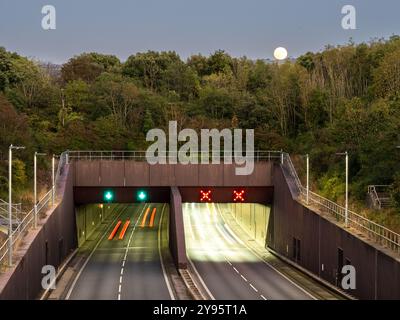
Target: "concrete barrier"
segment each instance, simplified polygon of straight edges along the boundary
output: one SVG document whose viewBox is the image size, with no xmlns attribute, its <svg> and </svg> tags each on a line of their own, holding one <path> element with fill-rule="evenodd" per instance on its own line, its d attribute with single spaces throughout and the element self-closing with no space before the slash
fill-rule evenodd
<svg viewBox="0 0 400 320">
<path fill-rule="evenodd" d="M 172 256 L 175 264 L 178 269 L 187 269 L 187 261 L 185 241 L 184 226 L 183 220 L 182 205 L 182 200 L 181 196 L 177 187 L 171 187 L 170 196 L 170 211 L 169 234 L 169 245 Z"/>
</svg>

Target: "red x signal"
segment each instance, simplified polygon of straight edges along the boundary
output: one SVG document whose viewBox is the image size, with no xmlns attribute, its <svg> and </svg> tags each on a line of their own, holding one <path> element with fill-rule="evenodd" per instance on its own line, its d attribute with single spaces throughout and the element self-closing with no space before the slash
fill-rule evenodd
<svg viewBox="0 0 400 320">
<path fill-rule="evenodd" d="M 203 202 L 211 202 L 211 190 L 203 191 L 205 190 L 200 190 L 200 201 Z"/>
<path fill-rule="evenodd" d="M 233 198 L 234 202 L 244 202 L 245 200 L 245 196 L 244 198 L 245 191 L 243 190 L 239 190 L 241 191 L 234 190 L 233 193 Z"/>
</svg>

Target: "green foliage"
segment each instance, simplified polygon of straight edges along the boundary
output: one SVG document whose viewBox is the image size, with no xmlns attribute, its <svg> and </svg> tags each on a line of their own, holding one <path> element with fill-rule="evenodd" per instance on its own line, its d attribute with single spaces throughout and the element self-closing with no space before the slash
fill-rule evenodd
<svg viewBox="0 0 400 320">
<path fill-rule="evenodd" d="M 12 176 L 13 185 L 12 183 L 13 189 L 13 190 L 18 191 L 16 192 L 23 190 L 24 187 L 26 187 L 28 180 L 26 172 L 26 167 L 25 163 L 21 160 L 17 159 L 13 159 L 12 170 L 13 178 Z"/>
<path fill-rule="evenodd" d="M 115 56 L 96 53 L 84 53 L 72 58 L 55 72 L 49 73 L 43 66 L 0 47 L 0 158 L 4 160 L 10 143 L 25 145 L 28 149 L 17 154 L 24 163 L 30 163 L 33 150 L 45 150 L 48 154 L 61 152 L 67 149 L 146 149 L 145 135 L 152 127 L 167 129 L 169 120 L 177 120 L 179 128 L 248 128 L 255 129 L 255 146 L 260 149 L 283 149 L 296 154 L 310 154 L 313 177 L 318 187 L 327 198 L 341 201 L 344 194 L 344 159 L 334 154 L 341 151 L 348 151 L 350 155 L 350 193 L 353 198 L 364 199 L 368 184 L 394 184 L 393 190 L 400 189 L 396 172 L 400 172 L 400 154 L 394 147 L 400 143 L 400 37 L 394 36 L 387 40 L 379 40 L 357 45 L 353 43 L 338 47 L 329 46 L 319 53 L 308 52 L 296 60 L 278 64 L 261 60 L 253 61 L 246 58 L 234 58 L 220 49 L 209 56 L 193 55 L 184 61 L 174 52 L 160 52 L 150 51 L 132 55 L 123 63 Z M 20 183 L 24 185 L 24 174 L 31 177 L 31 165 L 24 169 L 20 168 Z M 0 177 L 2 183 L 7 173 L 2 166 Z"/>
<path fill-rule="evenodd" d="M 327 174 L 320 178 L 318 182 L 321 194 L 325 197 L 332 200 L 332 201 L 336 201 L 340 198 L 344 198 L 343 197 L 345 193 L 345 183 L 343 178 L 338 176 L 330 176 Z"/>
<path fill-rule="evenodd" d="M 400 175 L 398 172 L 394 177 L 393 182 L 390 189 L 390 195 L 395 205 L 397 211 L 400 213 Z"/>
</svg>

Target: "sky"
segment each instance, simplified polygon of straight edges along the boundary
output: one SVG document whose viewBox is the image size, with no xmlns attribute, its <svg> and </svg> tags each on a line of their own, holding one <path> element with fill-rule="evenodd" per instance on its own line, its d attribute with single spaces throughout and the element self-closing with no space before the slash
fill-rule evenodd
<svg viewBox="0 0 400 320">
<path fill-rule="evenodd" d="M 290 57 L 296 57 L 308 51 L 319 51 L 329 44 L 333 45 L 344 44 L 351 38 L 356 42 L 366 42 L 373 38 L 389 37 L 394 34 L 400 34 L 400 0 L 188 0 L 10 0 L 0 0 L 0 46 L 31 58 L 56 63 L 63 63 L 73 56 L 85 52 L 97 52 L 116 55 L 122 60 L 137 52 L 174 50 L 184 59 L 193 54 L 199 53 L 207 55 L 219 49 L 225 50 L 233 56 L 245 56 L 252 59 L 265 59 L 272 58 L 274 49 L 279 46 L 287 47 Z M 357 30 L 346 30 L 342 28 L 342 9 L 343 5 L 353 5 L 356 9 Z M 45 15 L 41 13 L 43 5 L 53 5 L 56 10 L 56 30 L 42 30 L 42 19 Z"/>
</svg>

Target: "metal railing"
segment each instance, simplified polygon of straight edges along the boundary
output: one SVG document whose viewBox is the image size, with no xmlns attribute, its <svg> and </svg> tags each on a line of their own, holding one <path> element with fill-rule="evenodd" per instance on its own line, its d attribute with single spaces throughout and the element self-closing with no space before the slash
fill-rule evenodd
<svg viewBox="0 0 400 320">
<path fill-rule="evenodd" d="M 7 202 L 2 199 L 0 199 L 0 217 L 4 217 L 8 219 L 9 213 L 9 206 L 8 202 Z M 21 207 L 21 203 L 12 203 L 11 207 L 12 209 L 12 213 L 13 219 L 16 219 L 20 217 L 22 211 Z"/>
<path fill-rule="evenodd" d="M 392 250 L 398 254 L 400 254 L 400 234 L 397 233 L 354 212 L 348 209 L 348 226 L 360 232 L 368 237 L 368 238 L 385 247 Z M 345 207 L 342 206 L 313 192 L 308 191 L 308 199 L 310 204 L 312 203 L 317 205 L 323 211 L 327 212 L 339 222 L 345 222 Z M 307 189 L 302 185 L 295 168 L 288 153 L 283 153 L 283 159 L 282 164 L 285 168 L 284 173 L 287 176 L 289 172 L 290 177 L 294 182 L 298 192 L 300 201 L 306 204 Z"/>
<path fill-rule="evenodd" d="M 59 180 L 63 172 L 64 165 L 68 162 L 68 152 L 63 152 L 58 159 L 58 165 L 55 177 L 55 189 L 51 188 L 37 203 L 37 214 L 39 215 L 46 211 L 56 198 L 57 200 L 57 196 L 56 194 L 58 190 L 57 187 L 59 183 Z M 35 213 L 35 209 L 33 208 L 20 220 L 17 226 L 13 228 L 12 235 L 12 245 L 14 251 L 22 239 L 30 229 L 34 227 Z M 8 237 L 4 242 L 0 244 L 0 266 L 4 265 L 9 252 L 9 247 L 10 241 Z"/>
<path fill-rule="evenodd" d="M 68 159 L 75 160 L 123 160 L 146 161 L 146 151 L 69 151 L 65 153 Z M 255 161 L 263 161 L 280 159 L 282 151 L 256 151 L 246 154 L 244 150 L 243 155 Z M 212 159 L 213 155 L 220 159 L 228 158 L 232 159 L 235 155 L 242 156 L 242 153 L 239 153 L 223 151 L 215 153 L 206 151 L 198 151 L 196 152 L 189 152 L 190 157 L 201 159 L 202 156 Z M 156 156 L 162 159 L 170 159 L 179 157 L 179 151 L 174 152 L 172 151 L 167 151 L 165 152 L 159 152 Z"/>
<path fill-rule="evenodd" d="M 368 194 L 370 198 L 373 209 L 374 208 L 379 210 L 385 207 L 390 207 L 391 203 L 391 199 L 389 195 L 389 191 L 390 185 L 369 185 L 368 188 Z M 386 196 L 381 196 L 384 195 Z"/>
</svg>

